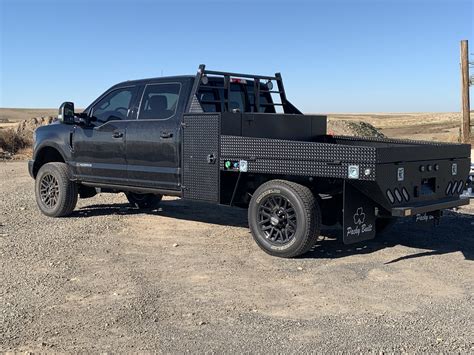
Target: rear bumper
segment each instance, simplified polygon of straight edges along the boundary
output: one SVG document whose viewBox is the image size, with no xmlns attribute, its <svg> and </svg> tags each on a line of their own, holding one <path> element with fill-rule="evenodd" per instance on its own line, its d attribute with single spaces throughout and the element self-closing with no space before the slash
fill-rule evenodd
<svg viewBox="0 0 474 355">
<path fill-rule="evenodd" d="M 461 196 L 464 197 L 474 198 L 474 164 L 471 164 L 471 167 L 468 182 L 466 189 Z"/>
<path fill-rule="evenodd" d="M 35 178 L 33 172 L 34 162 L 36 161 L 32 160 L 29 160 L 28 163 L 28 169 L 29 173 L 32 178 Z"/>
<path fill-rule="evenodd" d="M 392 216 L 397 217 L 405 217 L 412 216 L 417 214 L 435 211 L 439 210 L 448 209 L 460 206 L 467 205 L 470 203 L 470 198 L 458 198 L 446 200 L 439 201 L 434 203 L 427 204 L 423 204 L 411 206 L 397 207 L 392 208 L 391 211 Z"/>
</svg>

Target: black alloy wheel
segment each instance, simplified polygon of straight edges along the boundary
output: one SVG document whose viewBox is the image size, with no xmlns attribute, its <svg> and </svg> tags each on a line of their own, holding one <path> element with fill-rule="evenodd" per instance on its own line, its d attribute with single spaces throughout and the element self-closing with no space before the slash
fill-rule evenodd
<svg viewBox="0 0 474 355">
<path fill-rule="evenodd" d="M 249 205 L 248 214 L 249 225 L 253 238 L 260 248 L 270 255 L 289 258 L 304 254 L 315 244 L 319 235 L 321 220 L 321 213 L 318 202 L 310 189 L 306 186 L 291 181 L 281 180 L 271 180 L 260 185 L 253 194 Z"/>
<path fill-rule="evenodd" d="M 270 242 L 277 245 L 285 244 L 291 241 L 295 235 L 297 227 L 297 217 L 294 208 L 288 199 L 279 195 L 269 195 L 263 199 L 259 207 L 258 218 L 258 224 L 261 231 Z"/>
<path fill-rule="evenodd" d="M 40 183 L 40 194 L 42 202 L 49 208 L 53 208 L 57 205 L 59 198 L 59 184 L 56 178 L 52 175 L 48 173 L 42 176 Z"/>
</svg>

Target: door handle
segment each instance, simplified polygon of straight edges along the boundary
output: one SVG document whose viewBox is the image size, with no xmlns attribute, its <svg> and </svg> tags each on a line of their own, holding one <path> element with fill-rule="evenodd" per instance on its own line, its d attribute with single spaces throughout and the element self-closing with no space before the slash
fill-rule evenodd
<svg viewBox="0 0 474 355">
<path fill-rule="evenodd" d="M 114 131 L 112 137 L 115 138 L 122 138 L 124 135 L 124 133 L 120 131 Z"/>
<path fill-rule="evenodd" d="M 173 137 L 173 133 L 172 132 L 168 132 L 162 131 L 160 135 L 161 138 L 171 138 Z"/>
</svg>

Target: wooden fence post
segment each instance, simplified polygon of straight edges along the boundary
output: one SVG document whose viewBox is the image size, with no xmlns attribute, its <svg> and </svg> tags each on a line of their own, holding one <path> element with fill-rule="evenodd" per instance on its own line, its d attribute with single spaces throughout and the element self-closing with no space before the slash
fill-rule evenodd
<svg viewBox="0 0 474 355">
<path fill-rule="evenodd" d="M 469 88 L 470 81 L 469 74 L 469 67 L 468 40 L 461 40 L 461 74 L 462 108 L 461 138 L 462 143 L 470 143 L 470 111 Z"/>
</svg>

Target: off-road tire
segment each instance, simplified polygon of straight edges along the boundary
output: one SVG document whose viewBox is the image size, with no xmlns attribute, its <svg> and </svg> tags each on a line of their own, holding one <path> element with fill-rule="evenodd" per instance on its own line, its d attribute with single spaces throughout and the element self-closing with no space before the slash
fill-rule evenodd
<svg viewBox="0 0 474 355">
<path fill-rule="evenodd" d="M 321 220 L 321 212 L 317 200 L 308 187 L 296 183 L 284 180 L 272 180 L 263 184 L 255 191 L 249 204 L 248 215 L 249 226 L 254 239 L 258 246 L 267 253 L 274 256 L 289 258 L 301 255 L 309 251 L 316 243 L 320 232 Z M 265 233 L 259 225 L 259 216 L 262 206 L 268 198 L 278 196 L 285 198 L 293 208 L 296 216 L 296 229 L 292 238 L 286 244 L 280 245 L 276 245 L 269 240 Z"/>
<path fill-rule="evenodd" d="M 127 191 L 126 196 L 128 200 L 131 205 L 140 209 L 153 209 L 157 207 L 161 201 L 163 196 L 159 194 L 141 194 L 129 192 L 128 193 Z"/>
<path fill-rule="evenodd" d="M 78 184 L 71 180 L 71 176 L 67 164 L 59 162 L 53 162 L 43 165 L 40 169 L 35 180 L 35 195 L 37 204 L 42 213 L 50 217 L 63 217 L 71 214 L 77 204 L 78 196 Z M 55 198 L 56 203 L 47 203 L 51 197 L 46 196 L 45 186 L 48 181 L 54 181 L 55 190 L 57 194 Z"/>
</svg>

